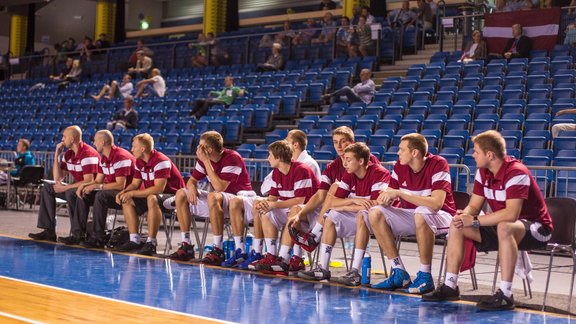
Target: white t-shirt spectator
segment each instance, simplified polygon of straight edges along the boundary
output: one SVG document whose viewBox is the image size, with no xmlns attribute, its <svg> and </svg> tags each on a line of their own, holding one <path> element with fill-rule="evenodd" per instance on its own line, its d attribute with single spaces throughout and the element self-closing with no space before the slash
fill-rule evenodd
<svg viewBox="0 0 576 324">
<path fill-rule="evenodd" d="M 166 87 L 164 79 L 160 76 L 158 75 L 151 78 L 154 80 L 153 87 L 156 93 L 159 97 L 164 97 L 165 95 Z"/>
<path fill-rule="evenodd" d="M 129 82 L 125 84 L 120 86 L 119 90 L 123 98 L 127 97 L 127 96 L 132 94 L 134 86 L 133 85 L 131 82 Z"/>
</svg>

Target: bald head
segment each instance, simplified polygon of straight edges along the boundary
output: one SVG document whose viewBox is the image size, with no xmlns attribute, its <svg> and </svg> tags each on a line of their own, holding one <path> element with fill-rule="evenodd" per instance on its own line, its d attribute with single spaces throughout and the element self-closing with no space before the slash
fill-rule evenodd
<svg viewBox="0 0 576 324">
<path fill-rule="evenodd" d="M 95 139 L 98 140 L 102 141 L 102 143 L 106 146 L 112 146 L 114 143 L 114 138 L 112 133 L 108 130 L 99 130 L 95 135 Z"/>
<path fill-rule="evenodd" d="M 82 131 L 80 127 L 76 125 L 75 125 L 67 127 L 64 131 L 64 133 L 73 138 L 75 142 L 77 142 L 81 140 L 82 136 Z"/>
<path fill-rule="evenodd" d="M 161 73 L 159 69 L 155 68 L 151 71 L 151 75 L 154 76 L 161 75 Z"/>
</svg>

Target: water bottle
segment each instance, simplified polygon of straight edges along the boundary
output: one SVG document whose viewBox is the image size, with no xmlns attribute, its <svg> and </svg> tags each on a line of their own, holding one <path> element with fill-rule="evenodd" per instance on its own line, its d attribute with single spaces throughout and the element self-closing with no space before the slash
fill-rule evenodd
<svg viewBox="0 0 576 324">
<path fill-rule="evenodd" d="M 370 284 L 371 266 L 371 257 L 370 255 L 367 251 L 364 255 L 364 256 L 362 264 L 361 283 L 362 285 L 366 285 Z"/>
<path fill-rule="evenodd" d="M 253 236 L 252 234 L 248 234 L 245 239 L 245 251 L 246 253 L 250 253 L 252 244 L 253 244 Z"/>
<path fill-rule="evenodd" d="M 111 214 L 108 214 L 106 220 L 106 229 L 109 230 L 113 230 L 115 218 L 115 216 Z"/>
<path fill-rule="evenodd" d="M 226 259 L 229 259 L 234 254 L 235 248 L 235 243 L 233 239 L 228 239 L 228 240 L 224 242 L 226 247 L 224 251 L 225 253 Z"/>
</svg>

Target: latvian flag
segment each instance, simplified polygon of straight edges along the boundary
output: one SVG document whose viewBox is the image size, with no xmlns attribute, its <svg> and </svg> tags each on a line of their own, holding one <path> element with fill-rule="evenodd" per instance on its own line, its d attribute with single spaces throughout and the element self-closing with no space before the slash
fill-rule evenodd
<svg viewBox="0 0 576 324">
<path fill-rule="evenodd" d="M 548 9 L 524 10 L 512 12 L 494 13 L 485 15 L 485 26 L 483 32 L 483 36 L 487 43 L 489 53 L 502 53 L 507 42 L 512 36 L 512 25 L 519 24 L 523 26 L 523 33 L 532 39 L 532 49 L 539 50 L 550 50 L 556 45 L 559 28 L 561 9 L 557 7 Z"/>
</svg>

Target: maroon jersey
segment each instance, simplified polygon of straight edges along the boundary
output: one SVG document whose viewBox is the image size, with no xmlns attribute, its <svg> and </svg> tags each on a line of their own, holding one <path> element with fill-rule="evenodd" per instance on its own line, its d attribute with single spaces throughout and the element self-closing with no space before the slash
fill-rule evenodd
<svg viewBox="0 0 576 324">
<path fill-rule="evenodd" d="M 75 182 L 83 181 L 85 174 L 91 174 L 96 175 L 98 172 L 98 167 L 100 156 L 96 150 L 83 142 L 80 142 L 77 154 L 71 148 L 65 152 L 60 165 L 61 170 L 68 171 L 72 176 Z"/>
<path fill-rule="evenodd" d="M 243 159 L 235 150 L 223 149 L 223 153 L 220 160 L 217 162 L 210 162 L 214 170 L 222 180 L 229 181 L 229 185 L 224 192 L 236 194 L 240 191 L 252 191 L 251 181 Z M 191 176 L 196 180 L 199 181 L 207 177 L 204 163 L 202 161 L 198 160 Z"/>
<path fill-rule="evenodd" d="M 487 168 L 482 168 L 477 170 L 475 178 L 473 193 L 485 198 L 493 212 L 506 208 L 506 200 L 511 199 L 522 199 L 523 203 L 519 218 L 537 222 L 542 224 L 552 231 L 553 227 L 551 217 L 548 212 L 546 204 L 539 188 L 536 182 L 524 164 L 517 160 L 511 157 L 506 157 L 501 167 L 495 176 Z"/>
<path fill-rule="evenodd" d="M 343 176 L 347 173 L 345 168 L 344 168 L 342 160 L 340 156 L 339 156 L 328 164 L 322 174 L 320 186 L 319 190 L 329 190 L 332 184 L 341 180 Z M 369 163 L 380 164 L 380 161 L 374 155 L 370 154 L 370 159 Z"/>
<path fill-rule="evenodd" d="M 339 198 L 361 198 L 373 200 L 377 199 L 381 190 L 387 189 L 390 179 L 390 173 L 379 163 L 375 164 L 369 163 L 367 171 L 363 179 L 358 178 L 355 174 L 347 173 L 343 176 L 336 191 L 335 196 Z"/>
<path fill-rule="evenodd" d="M 318 189 L 319 181 L 315 176 L 312 170 L 304 163 L 297 161 L 292 161 L 289 172 L 285 175 L 281 173 L 279 169 L 275 168 L 272 173 L 272 186 L 269 195 L 278 197 L 278 200 L 282 201 L 291 199 L 297 197 L 305 197 L 304 204 L 313 196 Z"/>
<path fill-rule="evenodd" d="M 442 157 L 437 155 L 427 154 L 424 166 L 420 171 L 416 173 L 407 165 L 401 165 L 398 161 L 394 167 L 389 187 L 393 189 L 397 189 L 418 196 L 431 196 L 432 192 L 436 190 L 442 190 L 446 192 L 444 203 L 441 209 L 449 214 L 454 215 L 456 210 L 452 193 L 450 171 L 447 161 Z M 401 208 L 414 209 L 419 207 L 406 201 L 402 201 Z"/>
<path fill-rule="evenodd" d="M 152 150 L 148 163 L 147 163 L 141 159 L 136 160 L 135 166 L 134 179 L 142 179 L 145 189 L 154 186 L 154 179 L 167 179 L 167 183 L 163 193 L 170 193 L 174 194 L 179 189 L 185 186 L 182 176 L 170 159 L 163 154 L 155 150 Z"/>
<path fill-rule="evenodd" d="M 126 186 L 132 182 L 133 174 L 133 167 L 135 162 L 135 158 L 131 153 L 124 149 L 113 145 L 109 157 L 102 155 L 98 169 L 98 173 L 104 174 L 104 183 L 116 183 L 116 176 L 121 177 L 126 177 Z"/>
</svg>

